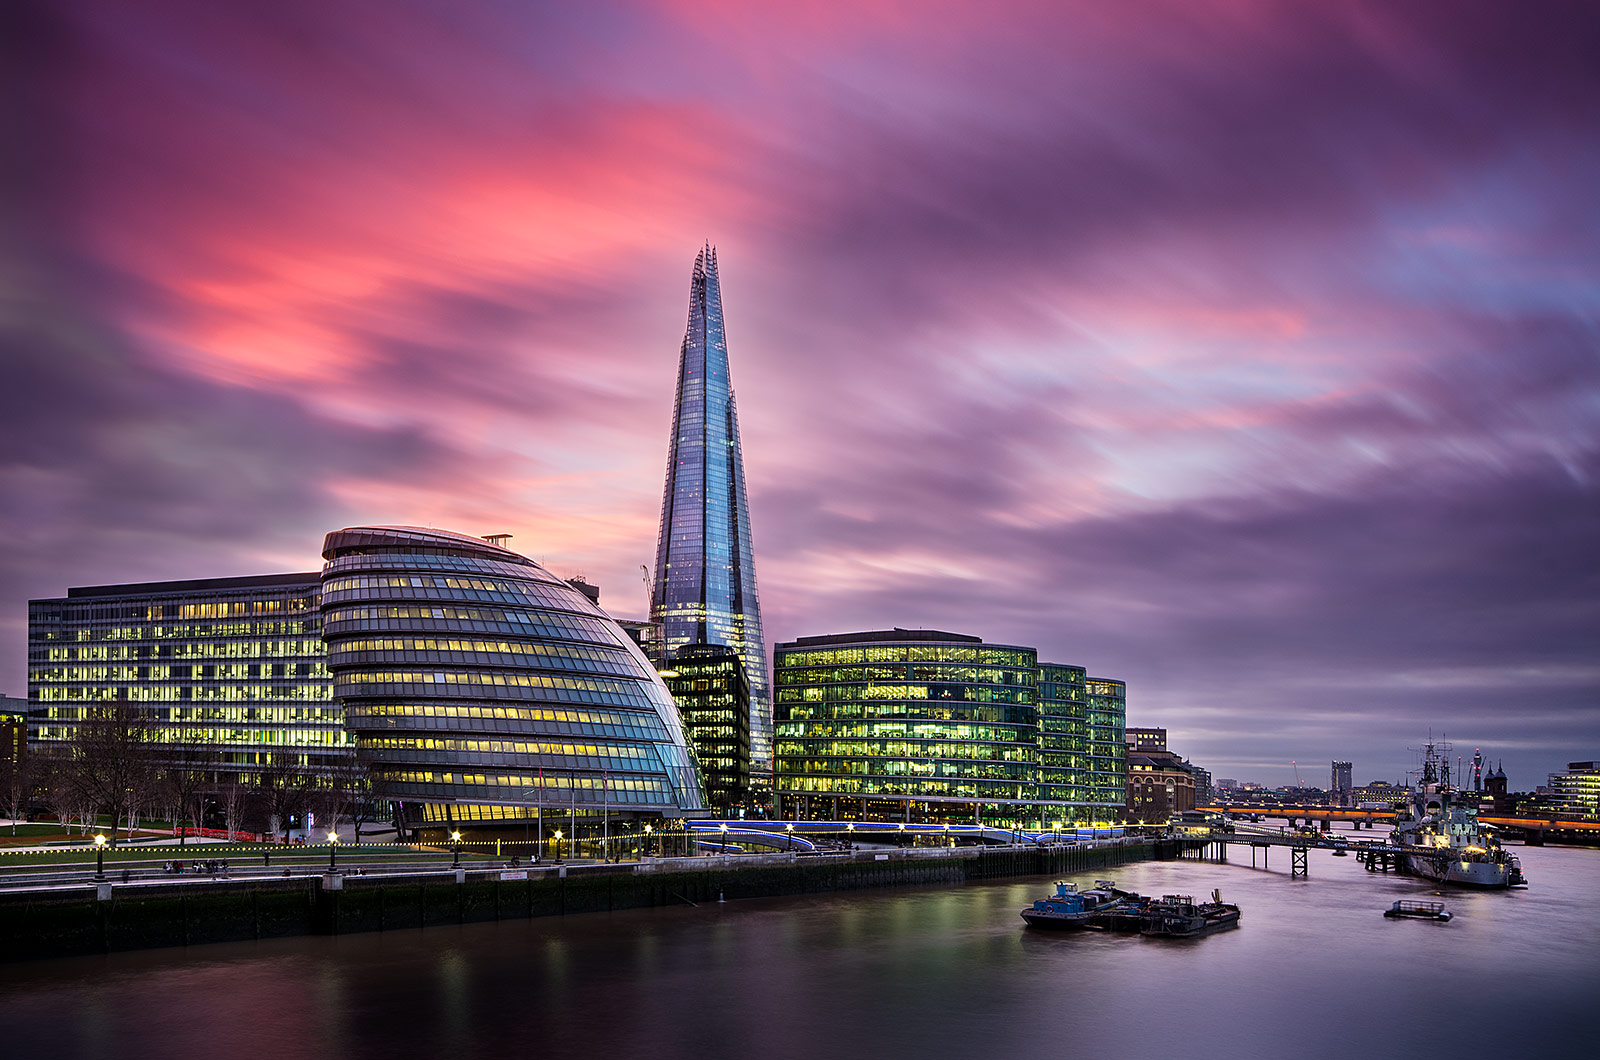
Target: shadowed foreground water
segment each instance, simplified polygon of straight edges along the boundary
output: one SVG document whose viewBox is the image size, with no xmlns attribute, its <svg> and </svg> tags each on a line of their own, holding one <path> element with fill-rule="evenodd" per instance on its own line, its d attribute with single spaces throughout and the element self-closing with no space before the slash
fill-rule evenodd
<svg viewBox="0 0 1600 1060">
<path fill-rule="evenodd" d="M 1526 891 L 1444 894 L 1457 919 L 1448 924 L 1385 920 L 1380 913 L 1396 898 L 1431 894 L 1421 880 L 1370 876 L 1353 859 L 1313 853 L 1310 881 L 1289 880 L 1286 851 L 1267 873 L 1233 863 L 1146 863 L 1116 870 L 1118 884 L 1145 892 L 1205 894 L 1215 886 L 1244 909 L 1241 928 L 1197 941 L 1043 934 L 1024 929 L 1016 911 L 1049 885 L 1042 879 L 920 891 L 877 891 L 379 934 L 235 944 L 0 966 L 0 1050 L 15 1058 L 271 1057 L 277 1059 L 616 1055 L 621 1050 L 648 1057 L 1013 1057 L 1331 1058 L 1592 1055 L 1600 1048 L 1600 850 L 1518 849 L 1534 885 Z"/>
</svg>

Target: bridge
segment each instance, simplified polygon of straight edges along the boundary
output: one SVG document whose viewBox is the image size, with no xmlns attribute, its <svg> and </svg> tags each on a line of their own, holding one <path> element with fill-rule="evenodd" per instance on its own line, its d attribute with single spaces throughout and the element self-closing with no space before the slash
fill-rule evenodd
<svg viewBox="0 0 1600 1060">
<path fill-rule="evenodd" d="M 1347 840 L 1341 836 L 1318 835 L 1232 824 L 1222 828 L 1205 829 L 1192 826 L 1173 830 L 1172 835 L 1198 856 L 1203 856 L 1206 847 L 1215 846 L 1221 860 L 1227 860 L 1227 846 L 1232 845 L 1248 845 L 1251 849 L 1252 867 L 1256 867 L 1256 851 L 1261 851 L 1262 868 L 1268 868 L 1271 847 L 1289 847 L 1291 862 L 1291 878 L 1309 878 L 1308 851 L 1316 849 L 1355 855 L 1370 872 L 1403 871 L 1402 855 L 1442 862 L 1453 860 L 1459 853 L 1449 847 L 1434 849 L 1412 846 L 1402 847 L 1383 840 Z"/>
<path fill-rule="evenodd" d="M 1352 823 L 1357 827 L 1375 827 L 1380 823 L 1391 824 L 1396 815 L 1394 810 L 1365 810 L 1357 808 L 1310 804 L 1288 805 L 1237 806 L 1232 804 L 1196 807 L 1204 812 L 1222 814 L 1235 821 L 1241 818 L 1255 817 L 1284 819 L 1290 822 L 1319 823 L 1330 830 L 1336 822 Z M 1600 820 L 1571 817 L 1496 816 L 1479 814 L 1478 821 L 1500 828 L 1519 831 L 1535 843 L 1546 833 L 1571 833 L 1592 841 L 1600 838 Z"/>
</svg>

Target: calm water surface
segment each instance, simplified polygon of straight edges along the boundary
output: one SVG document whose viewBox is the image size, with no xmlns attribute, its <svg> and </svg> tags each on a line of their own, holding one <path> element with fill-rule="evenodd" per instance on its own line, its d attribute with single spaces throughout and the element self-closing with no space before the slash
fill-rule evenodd
<svg viewBox="0 0 1600 1060">
<path fill-rule="evenodd" d="M 879 891 L 345 937 L 293 939 L 0 966 L 0 1055 L 18 1058 L 269 1057 L 278 1059 L 617 1055 L 656 1057 L 915 1057 L 1256 1058 L 1507 1057 L 1600 1055 L 1600 850 L 1519 848 L 1532 887 L 1522 892 L 1444 894 L 1457 919 L 1448 924 L 1385 920 L 1380 914 L 1395 898 L 1431 896 L 1423 881 L 1370 875 L 1354 859 L 1313 853 L 1310 881 L 1288 879 L 1285 851 L 1267 873 L 1242 863 L 1145 863 L 1115 870 L 1117 884 L 1147 893 L 1207 894 L 1215 886 L 1244 909 L 1240 928 L 1196 941 L 1043 934 L 1024 929 L 1016 911 L 1049 887 L 1044 879 L 917 891 Z"/>
</svg>

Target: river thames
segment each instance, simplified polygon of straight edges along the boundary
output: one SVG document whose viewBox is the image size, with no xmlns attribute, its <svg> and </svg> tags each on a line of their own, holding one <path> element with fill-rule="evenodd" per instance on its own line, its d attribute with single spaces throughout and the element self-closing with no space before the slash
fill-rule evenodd
<svg viewBox="0 0 1600 1060">
<path fill-rule="evenodd" d="M 737 1057 L 917 1057 L 1254 1058 L 1509 1057 L 1600 1054 L 1600 850 L 1517 847 L 1532 886 L 1507 892 L 1436 891 L 1422 880 L 1370 874 L 1354 859 L 1313 852 L 1309 880 L 1292 880 L 1281 848 L 1269 873 L 1241 862 L 1145 862 L 1070 878 L 1086 884 L 1103 874 L 1140 893 L 1222 894 L 1243 908 L 1240 928 L 1188 941 L 1025 930 L 1016 911 L 1050 887 L 1045 878 L 921 890 L 880 890 L 329 938 L 302 938 L 0 965 L 0 1037 L 5 1055 L 19 1058 L 270 1057 L 279 1060 L 546 1056 Z M 1381 912 L 1401 897 L 1442 899 L 1456 915 L 1451 923 L 1386 920 Z"/>
</svg>

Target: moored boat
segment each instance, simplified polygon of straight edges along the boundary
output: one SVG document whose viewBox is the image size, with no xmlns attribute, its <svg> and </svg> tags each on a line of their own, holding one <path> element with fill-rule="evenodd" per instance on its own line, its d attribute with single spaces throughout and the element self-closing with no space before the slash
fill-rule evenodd
<svg viewBox="0 0 1600 1060">
<path fill-rule="evenodd" d="M 1139 897 L 1131 892 L 1118 891 L 1111 881 L 1097 881 L 1095 887 L 1080 890 L 1076 884 L 1058 880 L 1055 893 L 1036 901 L 1029 907 L 1020 911 L 1021 916 L 1030 927 L 1059 930 L 1104 930 L 1110 925 L 1102 919 L 1115 911 L 1129 906 Z"/>
<path fill-rule="evenodd" d="M 1211 902 L 1197 902 L 1191 896 L 1167 895 L 1148 904 L 1140 931 L 1142 935 L 1172 937 L 1191 937 L 1206 934 L 1237 925 L 1241 917 L 1239 906 L 1221 902 L 1219 891 L 1213 890 Z"/>
<path fill-rule="evenodd" d="M 1477 810 L 1449 783 L 1448 744 L 1438 748 L 1431 742 L 1424 747 L 1421 775 L 1408 804 L 1398 808 L 1391 839 L 1394 846 L 1402 848 L 1401 865 L 1410 874 L 1449 884 L 1486 888 L 1505 888 L 1515 880 L 1525 884 L 1518 861 L 1502 847 L 1495 829 L 1478 821 Z"/>
</svg>

